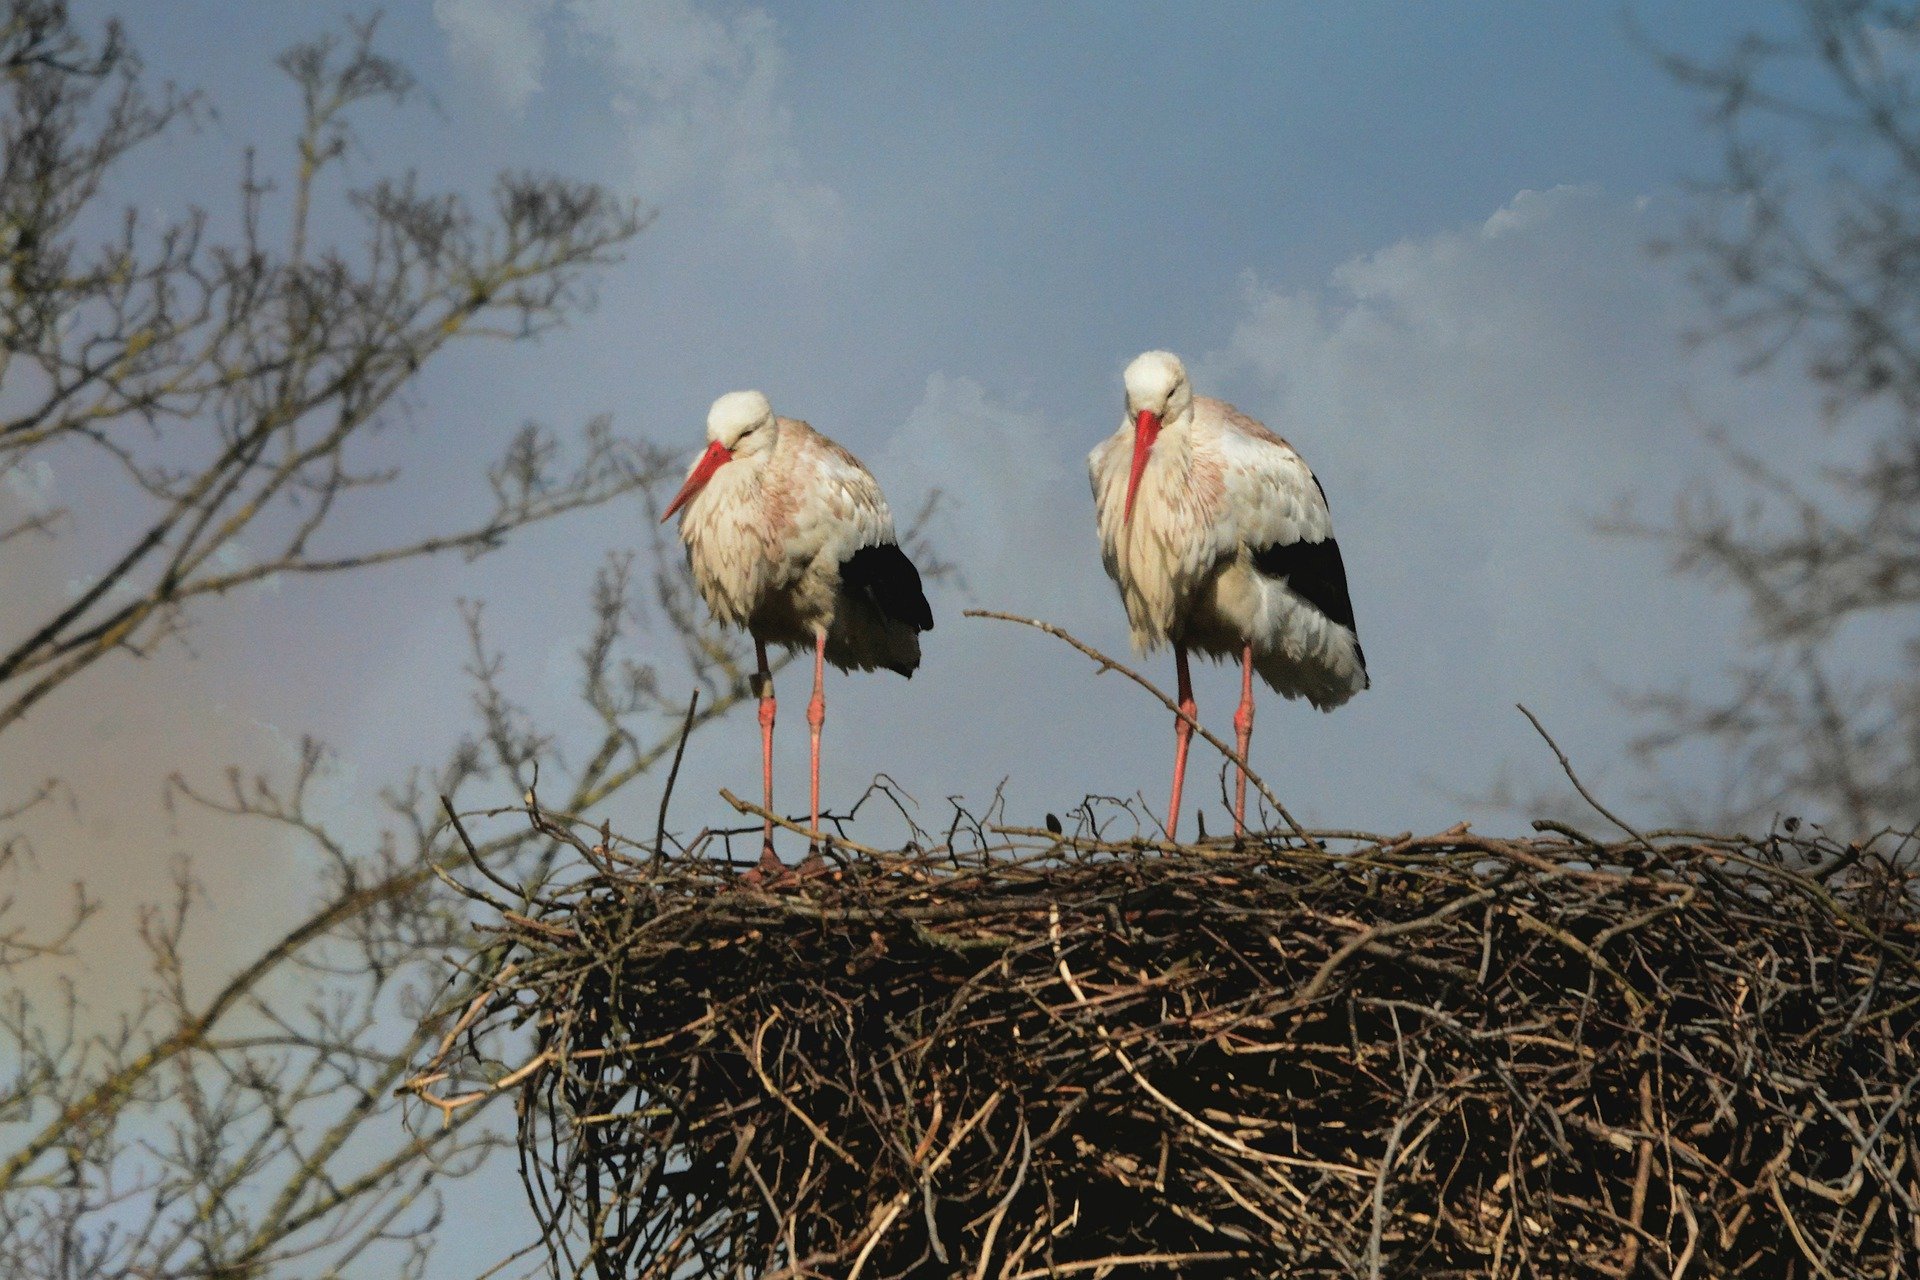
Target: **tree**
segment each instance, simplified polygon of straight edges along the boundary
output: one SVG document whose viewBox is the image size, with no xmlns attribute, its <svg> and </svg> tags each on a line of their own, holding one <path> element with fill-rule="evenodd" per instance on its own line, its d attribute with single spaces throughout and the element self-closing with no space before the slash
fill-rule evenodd
<svg viewBox="0 0 1920 1280">
<path fill-rule="evenodd" d="M 483 208 L 401 177 L 345 186 L 351 121 L 412 95 L 409 73 L 376 50 L 372 23 L 294 47 L 279 59 L 304 113 L 285 171 L 248 159 L 231 236 L 201 210 L 168 222 L 106 210 L 102 190 L 125 158 L 204 111 L 200 96 L 154 89 L 120 28 L 81 31 L 60 0 L 8 0 L 0 20 L 0 493 L 50 459 L 111 470 L 124 493 L 80 512 L 0 505 L 0 549 L 72 534 L 77 521 L 125 520 L 85 589 L 36 618 L 0 617 L 0 735 L 31 714 L 58 714 L 62 692 L 93 666 L 151 656 L 206 610 L 241 607 L 250 582 L 362 571 L 416 557 L 486 554 L 522 528 L 631 495 L 654 511 L 671 460 L 594 420 L 570 448 L 546 428 L 527 426 L 489 471 L 492 509 L 405 543 L 370 543 L 345 512 L 406 477 L 381 459 L 378 427 L 403 406 L 421 368 L 455 341 L 537 338 L 581 309 L 586 280 L 645 225 L 634 207 L 598 187 L 528 173 L 501 176 Z M 70 944 L 93 910 L 84 889 L 65 921 L 12 920 L 0 905 L 0 1273 L 27 1276 L 223 1276 L 423 1273 L 444 1183 L 474 1169 L 501 1140 L 486 1105 L 453 1117 L 406 1115 L 393 1092 L 495 961 L 450 974 L 442 957 L 471 939 L 451 880 L 479 875 L 530 901 L 560 847 L 532 824 L 467 853 L 448 833 L 449 800 L 531 796 L 548 739 L 509 695 L 476 606 L 468 613 L 478 726 L 442 764 L 389 789 L 386 840 L 361 850 L 329 830 L 311 800 L 328 755 L 309 741 L 289 778 L 230 775 L 212 788 L 184 761 L 169 797 L 297 834 L 319 867 L 310 914 L 208 997 L 184 978 L 197 897 L 190 867 L 140 926 L 158 978 L 141 1008 L 100 1032 L 81 993 L 28 976 Z M 597 578 L 581 689 L 602 730 L 583 767 L 546 785 L 566 812 L 587 812 L 647 774 L 693 727 L 724 715 L 748 694 L 744 657 L 693 609 L 683 566 L 657 539 L 640 554 L 614 555 Z M 51 785 L 0 797 L 0 872 L 23 872 L 15 821 L 59 792 Z M 653 626 L 658 662 L 626 657 L 633 629 Z M 322 204 L 339 207 L 351 231 L 331 239 Z M 694 709 L 675 688 L 704 693 Z"/>
<path fill-rule="evenodd" d="M 1753 636 L 1721 696 L 1670 690 L 1636 699 L 1653 726 L 1638 745 L 1649 759 L 1702 744 L 1723 755 L 1733 782 L 1725 819 L 1765 824 L 1779 814 L 1804 815 L 1855 835 L 1920 822 L 1920 77 L 1920 6 L 1883 0 L 1795 0 L 1796 32 L 1783 38 L 1750 33 L 1718 60 L 1661 54 L 1668 71 L 1707 100 L 1709 119 L 1724 139 L 1724 174 L 1701 195 L 1683 232 L 1672 245 L 1714 318 L 1709 338 L 1731 344 L 1750 370 L 1798 366 L 1820 392 L 1834 462 L 1811 475 L 1793 472 L 1727 434 L 1718 438 L 1731 475 L 1684 496 L 1670 524 L 1624 526 L 1665 543 L 1674 569 L 1738 600 Z"/>
<path fill-rule="evenodd" d="M 211 244 L 203 212 L 157 227 L 130 210 L 103 249 L 81 248 L 78 227 L 115 163 L 195 110 L 196 98 L 145 93 L 137 63 L 111 27 L 98 49 L 86 49 L 55 2 L 14 3 L 0 48 L 10 94 L 0 192 L 0 231 L 6 239 L 5 290 L 0 296 L 0 377 L 18 406 L 0 421 L 0 474 L 62 448 L 90 448 L 111 459 L 142 501 L 146 513 L 85 592 L 0 651 L 0 733 L 78 673 L 115 654 L 141 654 L 166 641 L 202 602 L 274 575 L 332 573 L 449 551 L 483 553 L 515 529 L 609 500 L 645 479 L 643 461 L 598 422 L 587 429 L 584 455 L 569 475 L 554 475 L 555 440 L 530 426 L 491 472 L 496 508 L 469 526 L 403 545 L 351 545 L 332 519 L 354 491 L 398 478 L 361 462 L 363 447 L 421 367 L 448 343 L 469 335 L 535 336 L 559 322 L 576 301 L 579 278 L 640 228 L 635 213 L 599 188 L 534 176 L 503 176 L 484 216 L 456 197 L 421 193 L 410 179 L 382 180 L 346 193 L 365 237 L 355 249 L 309 244 L 317 184 L 342 162 L 354 109 L 404 99 L 414 86 L 404 69 L 372 50 L 372 28 L 295 47 L 279 59 L 305 105 L 282 234 L 270 231 L 272 185 L 251 171 L 243 178 L 240 240 Z M 14 522 L 0 537 L 47 531 L 54 517 L 43 511 Z"/>
</svg>

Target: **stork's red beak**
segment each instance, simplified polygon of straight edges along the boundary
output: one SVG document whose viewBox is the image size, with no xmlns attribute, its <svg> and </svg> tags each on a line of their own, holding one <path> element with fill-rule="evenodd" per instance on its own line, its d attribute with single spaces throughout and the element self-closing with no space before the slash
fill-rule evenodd
<svg viewBox="0 0 1920 1280">
<path fill-rule="evenodd" d="M 719 467 L 732 459 L 732 451 L 717 441 L 710 444 L 662 515 L 662 524 L 670 519 L 708 483 Z"/>
<path fill-rule="evenodd" d="M 1146 465 L 1150 451 L 1161 428 L 1160 417 L 1149 410 L 1142 410 L 1137 414 L 1136 433 L 1125 505 L 1124 523 L 1130 523 L 1138 487 Z"/>
</svg>

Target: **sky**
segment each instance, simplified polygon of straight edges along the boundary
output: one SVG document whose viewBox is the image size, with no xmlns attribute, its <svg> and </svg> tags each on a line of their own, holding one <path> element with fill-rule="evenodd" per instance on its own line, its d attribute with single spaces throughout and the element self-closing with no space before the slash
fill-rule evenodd
<svg viewBox="0 0 1920 1280">
<path fill-rule="evenodd" d="M 1739 639 L 1737 617 L 1664 571 L 1657 550 L 1595 535 L 1593 522 L 1629 500 L 1656 517 L 1712 467 L 1707 426 L 1790 459 L 1814 456 L 1813 408 L 1794 381 L 1737 377 L 1726 354 L 1681 340 L 1704 320 L 1676 265 L 1647 251 L 1685 213 L 1685 183 L 1714 173 L 1718 144 L 1646 45 L 1712 53 L 1736 36 L 1726 4 L 1354 3 L 758 6 L 697 0 L 395 0 L 380 41 L 420 76 L 422 100 L 360 123 L 354 174 L 417 167 L 426 183 L 474 192 L 498 169 L 545 167 L 629 194 L 657 214 L 574 325 L 536 345 L 468 347 L 429 367 L 389 457 L 418 477 L 357 515 L 373 538 L 457 517 L 481 500 L 483 461 L 527 418 L 565 428 L 607 411 L 620 431 L 695 451 L 713 397 L 751 386 L 860 454 L 903 515 L 938 488 L 949 501 L 932 535 L 963 580 L 939 584 L 919 675 L 829 676 L 824 792 L 833 809 L 884 770 L 942 827 L 953 796 L 979 807 L 1003 784 L 1008 818 L 1030 823 L 1095 791 L 1164 804 L 1172 725 L 1146 697 L 1040 633 L 959 616 L 975 606 L 1045 617 L 1117 656 L 1128 646 L 1120 601 L 1099 566 L 1084 456 L 1120 423 L 1120 369 L 1143 348 L 1182 353 L 1199 392 L 1229 399 L 1290 438 L 1324 481 L 1374 686 L 1330 716 L 1266 695 L 1253 742 L 1254 764 L 1304 822 L 1384 831 L 1522 823 L 1476 800 L 1502 779 L 1525 794 L 1553 790 L 1558 769 L 1514 705 L 1528 704 L 1609 798 L 1636 811 L 1618 690 L 1711 679 Z M 272 888 L 305 866 L 297 846 L 158 809 L 165 773 L 282 767 L 303 732 L 334 747 L 329 804 L 367 837 L 377 789 L 442 754 L 470 717 L 458 599 L 485 599 L 515 696 L 591 748 L 572 706 L 590 579 L 605 553 L 646 543 L 636 503 L 534 533 L 500 556 L 253 590 L 195 633 L 193 649 L 82 682 L 0 748 L 0 779 L 67 773 L 82 801 L 41 833 L 60 873 L 106 878 L 117 911 L 160 889 L 171 856 L 192 855 L 235 947 L 282 927 L 299 901 Z M 295 105 L 269 54 L 359 9 L 174 0 L 161 10 L 86 2 L 89 20 L 120 11 L 155 75 L 207 89 L 215 115 L 131 165 L 113 195 L 163 212 L 205 202 L 217 215 L 244 147 L 284 156 Z M 757 783 L 756 726 L 744 715 L 694 740 L 674 805 L 689 828 L 724 817 L 715 791 Z M 804 803 L 804 688 L 796 670 L 785 681 L 776 781 L 784 808 Z M 1238 687 L 1232 671 L 1198 674 L 1200 716 L 1224 736 Z M 110 519 L 111 496 L 54 473 L 48 491 Z M 82 570 L 57 560 L 11 570 L 55 595 Z M 648 827 L 659 793 L 645 785 L 612 815 Z M 1223 827 L 1214 761 L 1188 790 Z M 900 833 L 876 815 L 854 835 L 883 844 Z M 1170 686 L 1167 654 L 1140 663 Z"/>
</svg>

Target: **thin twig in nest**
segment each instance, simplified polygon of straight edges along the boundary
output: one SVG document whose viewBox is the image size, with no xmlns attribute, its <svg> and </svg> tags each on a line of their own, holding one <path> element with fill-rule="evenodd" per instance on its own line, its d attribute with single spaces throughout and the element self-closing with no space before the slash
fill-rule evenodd
<svg viewBox="0 0 1920 1280">
<path fill-rule="evenodd" d="M 1180 720 L 1192 727 L 1195 733 L 1245 773 L 1263 798 L 1283 820 L 1295 837 L 1308 847 L 1318 851 L 1319 847 L 1242 755 L 1202 726 L 1196 718 L 1186 713 L 1176 701 L 1138 672 L 1075 637 L 1062 628 L 1044 621 L 996 611 L 972 609 L 964 611 L 963 616 L 1003 620 L 1031 627 L 1062 640 L 1099 664 L 1101 670 L 1113 670 L 1133 681 L 1157 699 Z"/>
</svg>

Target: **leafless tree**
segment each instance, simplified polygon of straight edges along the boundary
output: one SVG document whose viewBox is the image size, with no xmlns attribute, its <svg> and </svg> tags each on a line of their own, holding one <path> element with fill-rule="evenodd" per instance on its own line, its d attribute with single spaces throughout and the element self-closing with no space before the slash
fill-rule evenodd
<svg viewBox="0 0 1920 1280">
<path fill-rule="evenodd" d="M 1729 430 L 1717 437 L 1729 474 L 1684 496 L 1669 524 L 1622 526 L 1665 542 L 1674 569 L 1738 600 L 1753 638 L 1718 694 L 1674 689 L 1635 699 L 1652 726 L 1639 745 L 1649 759 L 1704 746 L 1721 755 L 1730 782 L 1717 817 L 1764 824 L 1776 815 L 1802 815 L 1857 834 L 1920 821 L 1920 6 L 1883 0 L 1793 0 L 1782 34 L 1749 33 L 1721 57 L 1659 55 L 1671 74 L 1702 97 L 1724 142 L 1724 173 L 1701 189 L 1686 227 L 1671 245 L 1715 318 L 1706 338 L 1731 344 L 1749 369 L 1799 370 L 1819 389 L 1827 465 L 1815 471 L 1783 467 Z"/>
<path fill-rule="evenodd" d="M 205 600 L 275 575 L 330 573 L 451 551 L 477 554 L 497 546 L 511 530 L 607 500 L 645 479 L 643 461 L 596 422 L 571 473 L 556 474 L 557 442 L 529 427 L 491 471 L 495 508 L 469 526 L 398 545 L 355 545 L 333 517 L 363 488 L 393 483 L 397 474 L 363 459 L 367 444 L 422 366 L 448 343 L 470 335 L 529 337 L 556 325 L 579 299 L 580 276 L 640 229 L 636 213 L 599 188 L 535 176 L 503 176 L 484 214 L 455 197 L 422 192 L 411 179 L 386 179 L 345 192 L 363 235 L 352 249 L 309 243 L 317 187 L 344 159 L 354 109 L 404 99 L 414 87 L 405 70 L 373 50 L 371 28 L 295 47 L 279 59 L 305 106 L 284 210 L 270 204 L 274 186 L 248 164 L 237 241 L 214 242 L 199 211 L 161 226 L 130 211 L 98 250 L 80 242 L 102 180 L 125 155 L 195 110 L 194 97 L 152 96 L 116 32 L 89 51 L 51 0 L 13 4 L 0 51 L 8 76 L 0 213 L 6 256 L 0 304 L 0 377 L 9 410 L 0 421 L 0 474 L 57 451 L 94 450 L 115 465 L 137 499 L 138 522 L 86 591 L 0 649 L 0 733 L 77 674 L 115 654 L 144 654 L 177 632 Z M 41 510 L 3 531 L 13 537 L 50 528 L 56 514 Z"/>
<path fill-rule="evenodd" d="M 503 176 L 483 206 L 396 177 L 347 186 L 353 119 L 411 95 L 408 72 L 376 50 L 371 23 L 282 55 L 305 121 L 285 161 L 247 160 L 231 220 L 195 211 L 169 222 L 108 210 L 102 193 L 124 159 L 203 112 L 199 96 L 155 89 L 119 28 L 83 30 L 59 0 L 5 0 L 0 30 L 0 504 L 51 459 L 118 483 L 117 498 L 68 512 L 33 503 L 0 505 L 0 555 L 93 521 L 87 545 L 110 545 L 84 590 L 35 617 L 0 611 L 0 736 L 33 714 L 59 714 L 66 687 L 95 664 L 137 661 L 176 639 L 204 611 L 245 607 L 250 582 L 352 572 L 434 554 L 483 555 L 526 526 L 628 496 L 653 511 L 670 460 L 592 421 L 573 444 L 528 426 L 489 471 L 493 501 L 468 524 L 381 543 L 345 514 L 406 479 L 383 455 L 379 427 L 405 408 L 418 371 L 451 342 L 545 334 L 587 302 L 586 280 L 644 225 L 636 209 L 599 188 L 536 175 Z M 388 790 L 385 840 L 362 848 L 330 828 L 313 796 L 328 754 L 308 742 L 290 776 L 206 782 L 200 762 L 182 762 L 169 799 L 232 815 L 238 839 L 265 826 L 303 841 L 317 868 L 312 911 L 208 996 L 186 980 L 190 950 L 205 936 L 191 867 L 140 926 L 157 978 L 144 1004 L 110 1023 L 46 970 L 94 912 L 84 888 L 64 920 L 23 918 L 0 891 L 0 1275 L 60 1277 L 423 1275 L 446 1183 L 474 1169 L 498 1143 L 490 1108 L 411 1115 L 393 1091 L 497 961 L 449 973 L 444 957 L 475 950 L 451 877 L 479 876 L 531 903 L 557 850 L 534 826 L 493 839 L 472 858 L 449 835 L 446 803 L 508 803 L 534 789 L 549 738 L 513 700 L 476 606 L 469 614 L 477 728 L 442 764 Z M 742 656 L 693 609 L 683 564 L 658 542 L 607 562 L 590 603 L 595 630 L 582 655 L 582 696 L 601 727 L 578 769 L 540 781 L 542 803 L 568 814 L 592 811 L 667 759 L 688 728 L 724 715 L 748 694 Z M 17 819 L 62 794 L 56 782 L 0 797 L 0 875 L 22 874 Z"/>
</svg>

